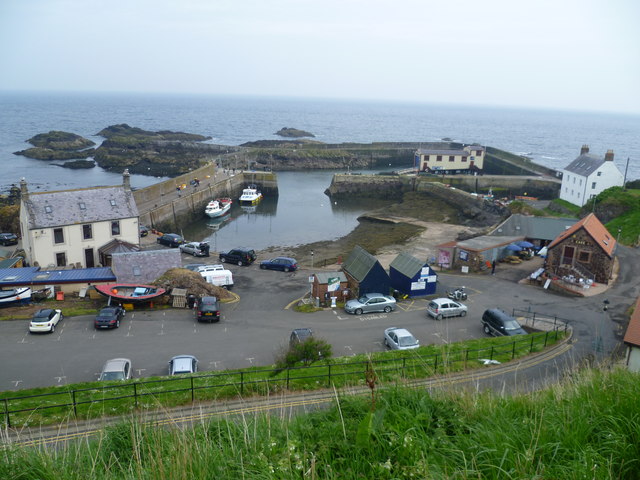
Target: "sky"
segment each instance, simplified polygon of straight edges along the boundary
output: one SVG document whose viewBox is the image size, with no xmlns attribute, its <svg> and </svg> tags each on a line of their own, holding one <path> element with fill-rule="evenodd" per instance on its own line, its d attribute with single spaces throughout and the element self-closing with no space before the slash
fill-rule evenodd
<svg viewBox="0 0 640 480">
<path fill-rule="evenodd" d="M 546 108 L 640 114 L 640 1 L 627 0 L 183 0 L 0 0 L 0 91 L 132 92 L 274 96 Z"/>
</svg>

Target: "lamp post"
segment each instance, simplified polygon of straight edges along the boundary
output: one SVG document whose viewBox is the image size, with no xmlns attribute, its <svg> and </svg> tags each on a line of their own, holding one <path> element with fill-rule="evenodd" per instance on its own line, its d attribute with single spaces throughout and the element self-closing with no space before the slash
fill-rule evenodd
<svg viewBox="0 0 640 480">
<path fill-rule="evenodd" d="M 602 326 L 596 337 L 594 341 L 594 350 L 597 352 L 603 352 L 603 341 L 602 332 L 606 325 L 607 314 L 609 303 L 610 303 L 608 299 L 604 299 L 603 302 L 602 309 L 603 315 L 603 319 Z"/>
<path fill-rule="evenodd" d="M 313 270 L 314 266 L 314 251 L 311 251 L 311 267 Z"/>
</svg>

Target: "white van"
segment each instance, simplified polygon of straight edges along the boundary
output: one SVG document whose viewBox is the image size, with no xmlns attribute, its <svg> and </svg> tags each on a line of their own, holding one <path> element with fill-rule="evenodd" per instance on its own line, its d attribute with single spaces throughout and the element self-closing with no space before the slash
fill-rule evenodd
<svg viewBox="0 0 640 480">
<path fill-rule="evenodd" d="M 217 286 L 229 289 L 234 285 L 233 280 L 232 272 L 228 270 L 222 269 L 224 270 L 216 270 L 199 272 L 206 282 Z"/>
</svg>

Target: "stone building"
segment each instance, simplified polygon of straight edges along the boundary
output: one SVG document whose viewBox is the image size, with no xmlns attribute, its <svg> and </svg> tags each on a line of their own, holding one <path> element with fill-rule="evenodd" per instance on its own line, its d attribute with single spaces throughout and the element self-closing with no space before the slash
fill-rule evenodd
<svg viewBox="0 0 640 480">
<path fill-rule="evenodd" d="M 570 276 L 585 280 L 589 279 L 598 283 L 608 283 L 611 276 L 614 262 L 614 255 L 617 242 L 595 215 L 591 213 L 576 223 L 553 240 L 548 246 L 547 261 L 547 271 L 559 277 Z"/>
<path fill-rule="evenodd" d="M 482 172 L 484 166 L 485 152 L 485 147 L 478 145 L 469 145 L 459 149 L 419 149 L 415 153 L 414 167 L 419 171 L 442 174 L 448 174 L 478 172 Z"/>
</svg>

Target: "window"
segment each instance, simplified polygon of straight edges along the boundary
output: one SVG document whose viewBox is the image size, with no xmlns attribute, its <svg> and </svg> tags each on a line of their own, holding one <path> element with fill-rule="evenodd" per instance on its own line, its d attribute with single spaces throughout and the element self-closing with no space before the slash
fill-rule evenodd
<svg viewBox="0 0 640 480">
<path fill-rule="evenodd" d="M 439 162 L 442 161 L 442 155 L 438 155 L 437 157 L 437 161 Z"/>
<path fill-rule="evenodd" d="M 116 201 L 113 199 L 111 199 L 110 202 L 111 206 L 116 206 Z"/>
<path fill-rule="evenodd" d="M 43 208 L 45 209 L 45 213 L 52 213 L 52 207 L 49 205 L 47 205 Z"/>
<path fill-rule="evenodd" d="M 584 263 L 588 263 L 590 262 L 591 252 L 585 251 L 580 251 L 578 254 L 578 261 Z"/>
<path fill-rule="evenodd" d="M 576 177 L 573 177 L 573 184 L 577 183 L 576 182 Z"/>
<path fill-rule="evenodd" d="M 92 239 L 92 225 L 90 224 L 85 224 L 82 226 L 83 232 L 83 239 L 87 240 L 88 239 Z"/>
<path fill-rule="evenodd" d="M 465 156 L 463 156 L 461 160 L 463 162 L 467 162 L 467 157 Z"/>
<path fill-rule="evenodd" d="M 595 189 L 596 187 L 596 182 L 592 182 L 592 189 Z"/>
<path fill-rule="evenodd" d="M 63 229 L 61 228 L 55 228 L 54 231 L 54 243 L 56 244 L 60 244 L 64 243 L 64 238 Z"/>
<path fill-rule="evenodd" d="M 56 253 L 56 265 L 60 267 L 66 266 L 67 265 L 66 258 L 66 254 L 63 252 L 59 252 L 61 253 Z"/>
<path fill-rule="evenodd" d="M 449 162 L 454 162 L 455 158 L 453 155 L 450 155 L 449 158 Z"/>
<path fill-rule="evenodd" d="M 140 266 L 134 266 L 133 269 L 133 275 L 136 276 L 141 276 L 141 270 Z"/>
<path fill-rule="evenodd" d="M 120 235 L 120 226 L 119 221 L 112 221 L 111 224 L 111 231 L 113 236 Z"/>
<path fill-rule="evenodd" d="M 80 210 L 86 210 L 86 204 L 83 202 L 81 202 L 77 205 L 79 205 Z"/>
<path fill-rule="evenodd" d="M 601 176 L 602 172 L 600 171 L 598 171 L 597 174 L 597 176 Z"/>
<path fill-rule="evenodd" d="M 580 179 L 579 181 L 579 185 L 580 187 L 582 183 L 582 179 Z"/>
</svg>

